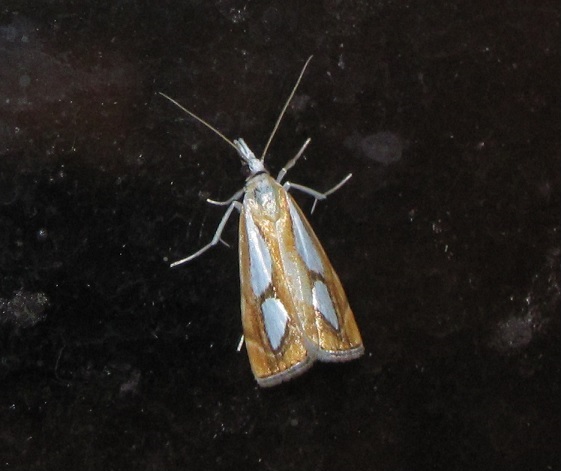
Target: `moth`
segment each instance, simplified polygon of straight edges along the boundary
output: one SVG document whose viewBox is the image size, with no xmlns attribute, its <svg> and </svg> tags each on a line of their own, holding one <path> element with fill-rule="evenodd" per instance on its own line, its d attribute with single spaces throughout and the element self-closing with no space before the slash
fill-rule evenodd
<svg viewBox="0 0 562 471">
<path fill-rule="evenodd" d="M 280 114 L 260 158 L 255 156 L 242 138 L 231 141 L 211 125 L 165 94 L 160 94 L 209 129 L 235 149 L 249 173 L 243 188 L 225 201 L 206 200 L 213 205 L 228 206 L 210 243 L 187 257 L 170 265 L 174 267 L 193 260 L 220 242 L 222 233 L 229 218 L 236 209 L 240 213 L 239 228 L 239 252 L 243 335 L 252 371 L 259 386 L 269 387 L 291 379 L 306 371 L 317 360 L 327 362 L 342 362 L 360 357 L 364 352 L 362 340 L 342 285 L 325 252 L 300 208 L 288 191 L 293 188 L 314 197 L 313 211 L 316 203 L 337 190 L 351 178 L 350 174 L 328 191 L 322 193 L 302 185 L 283 180 L 288 170 L 293 167 L 310 143 L 308 138 L 299 151 L 281 170 L 275 180 L 264 167 L 264 160 L 272 140 L 312 57 L 310 56 L 303 67 L 295 85 Z"/>
</svg>

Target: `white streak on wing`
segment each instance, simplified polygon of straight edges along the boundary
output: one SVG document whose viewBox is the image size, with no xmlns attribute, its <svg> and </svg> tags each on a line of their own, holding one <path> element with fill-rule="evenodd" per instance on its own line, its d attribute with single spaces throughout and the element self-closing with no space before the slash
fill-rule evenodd
<svg viewBox="0 0 562 471">
<path fill-rule="evenodd" d="M 323 274 L 323 267 L 320 256 L 306 230 L 299 214 L 292 201 L 288 199 L 291 218 L 293 225 L 297 250 L 306 265 L 308 269 L 319 274 Z"/>
<path fill-rule="evenodd" d="M 287 326 L 288 316 L 287 312 L 280 300 L 271 298 L 267 298 L 263 303 L 261 307 L 264 320 L 265 328 L 270 344 L 274 350 L 278 349 L 284 334 Z"/>
<path fill-rule="evenodd" d="M 313 305 L 332 326 L 337 330 L 339 329 L 339 325 L 337 316 L 331 299 L 326 286 L 322 281 L 318 280 L 314 282 L 313 291 Z"/>
<path fill-rule="evenodd" d="M 270 284 L 272 280 L 272 264 L 271 257 L 264 239 L 257 228 L 249 211 L 245 211 L 245 216 L 246 228 L 248 239 L 250 262 L 251 287 L 256 296 L 260 296 Z"/>
</svg>

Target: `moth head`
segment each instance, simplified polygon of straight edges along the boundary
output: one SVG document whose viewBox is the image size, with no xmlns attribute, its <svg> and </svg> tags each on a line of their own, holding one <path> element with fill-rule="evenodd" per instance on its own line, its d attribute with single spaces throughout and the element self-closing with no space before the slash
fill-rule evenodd
<svg viewBox="0 0 562 471">
<path fill-rule="evenodd" d="M 242 171 L 249 177 L 262 172 L 265 172 L 265 168 L 263 163 L 260 159 L 256 158 L 242 138 L 233 141 L 237 150 L 242 161 Z"/>
</svg>

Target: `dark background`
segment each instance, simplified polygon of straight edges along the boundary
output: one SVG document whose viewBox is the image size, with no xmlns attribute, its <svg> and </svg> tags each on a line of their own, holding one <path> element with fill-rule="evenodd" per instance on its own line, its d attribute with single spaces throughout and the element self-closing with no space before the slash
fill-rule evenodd
<svg viewBox="0 0 562 471">
<path fill-rule="evenodd" d="M 341 470 L 552 470 L 560 467 L 560 92 L 560 2 L 536 2 L 234 1 L 189 1 L 151 2 L 3 1 L 0 15 L 0 470 L 185 470 L 190 469 Z M 235 351 L 241 334 L 236 223 L 229 224 L 224 236 L 233 248 L 219 246 L 191 264 L 171 270 L 168 265 L 210 241 L 223 210 L 205 204 L 205 197 L 227 198 L 244 184 L 233 149 L 156 93 L 168 93 L 232 138 L 241 137 L 259 154 L 307 56 L 315 55 L 266 160 L 274 173 L 311 137 L 306 157 L 289 173 L 290 180 L 324 190 L 352 171 L 355 177 L 309 217 L 340 275 L 362 332 L 367 354 L 360 360 L 342 365 L 317 365 L 302 378 L 270 390 L 260 390 L 253 381 L 245 351 Z M 312 199 L 296 194 L 306 212 Z"/>
</svg>

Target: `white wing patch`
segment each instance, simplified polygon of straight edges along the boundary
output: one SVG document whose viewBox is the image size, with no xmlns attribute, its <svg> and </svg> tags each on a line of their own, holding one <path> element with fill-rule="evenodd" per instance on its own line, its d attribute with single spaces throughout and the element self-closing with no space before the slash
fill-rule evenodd
<svg viewBox="0 0 562 471">
<path fill-rule="evenodd" d="M 264 321 L 265 329 L 271 346 L 273 350 L 277 350 L 285 333 L 289 317 L 287 311 L 279 299 L 268 298 L 263 303 L 261 307 Z"/>
<path fill-rule="evenodd" d="M 256 296 L 263 294 L 272 281 L 272 262 L 270 254 L 265 241 L 257 228 L 249 211 L 245 211 L 246 228 L 248 239 L 248 245 L 250 260 L 250 269 L 251 275 L 250 277 L 252 289 Z"/>
<path fill-rule="evenodd" d="M 293 203 L 289 197 L 288 200 L 290 212 L 295 238 L 297 250 L 308 269 L 319 274 L 323 274 L 323 267 L 321 259 L 301 220 L 301 218 Z"/>
<path fill-rule="evenodd" d="M 337 316 L 331 299 L 326 286 L 322 281 L 318 280 L 314 283 L 312 294 L 313 300 L 313 304 L 316 310 L 337 330 L 339 329 L 339 324 Z"/>
</svg>

